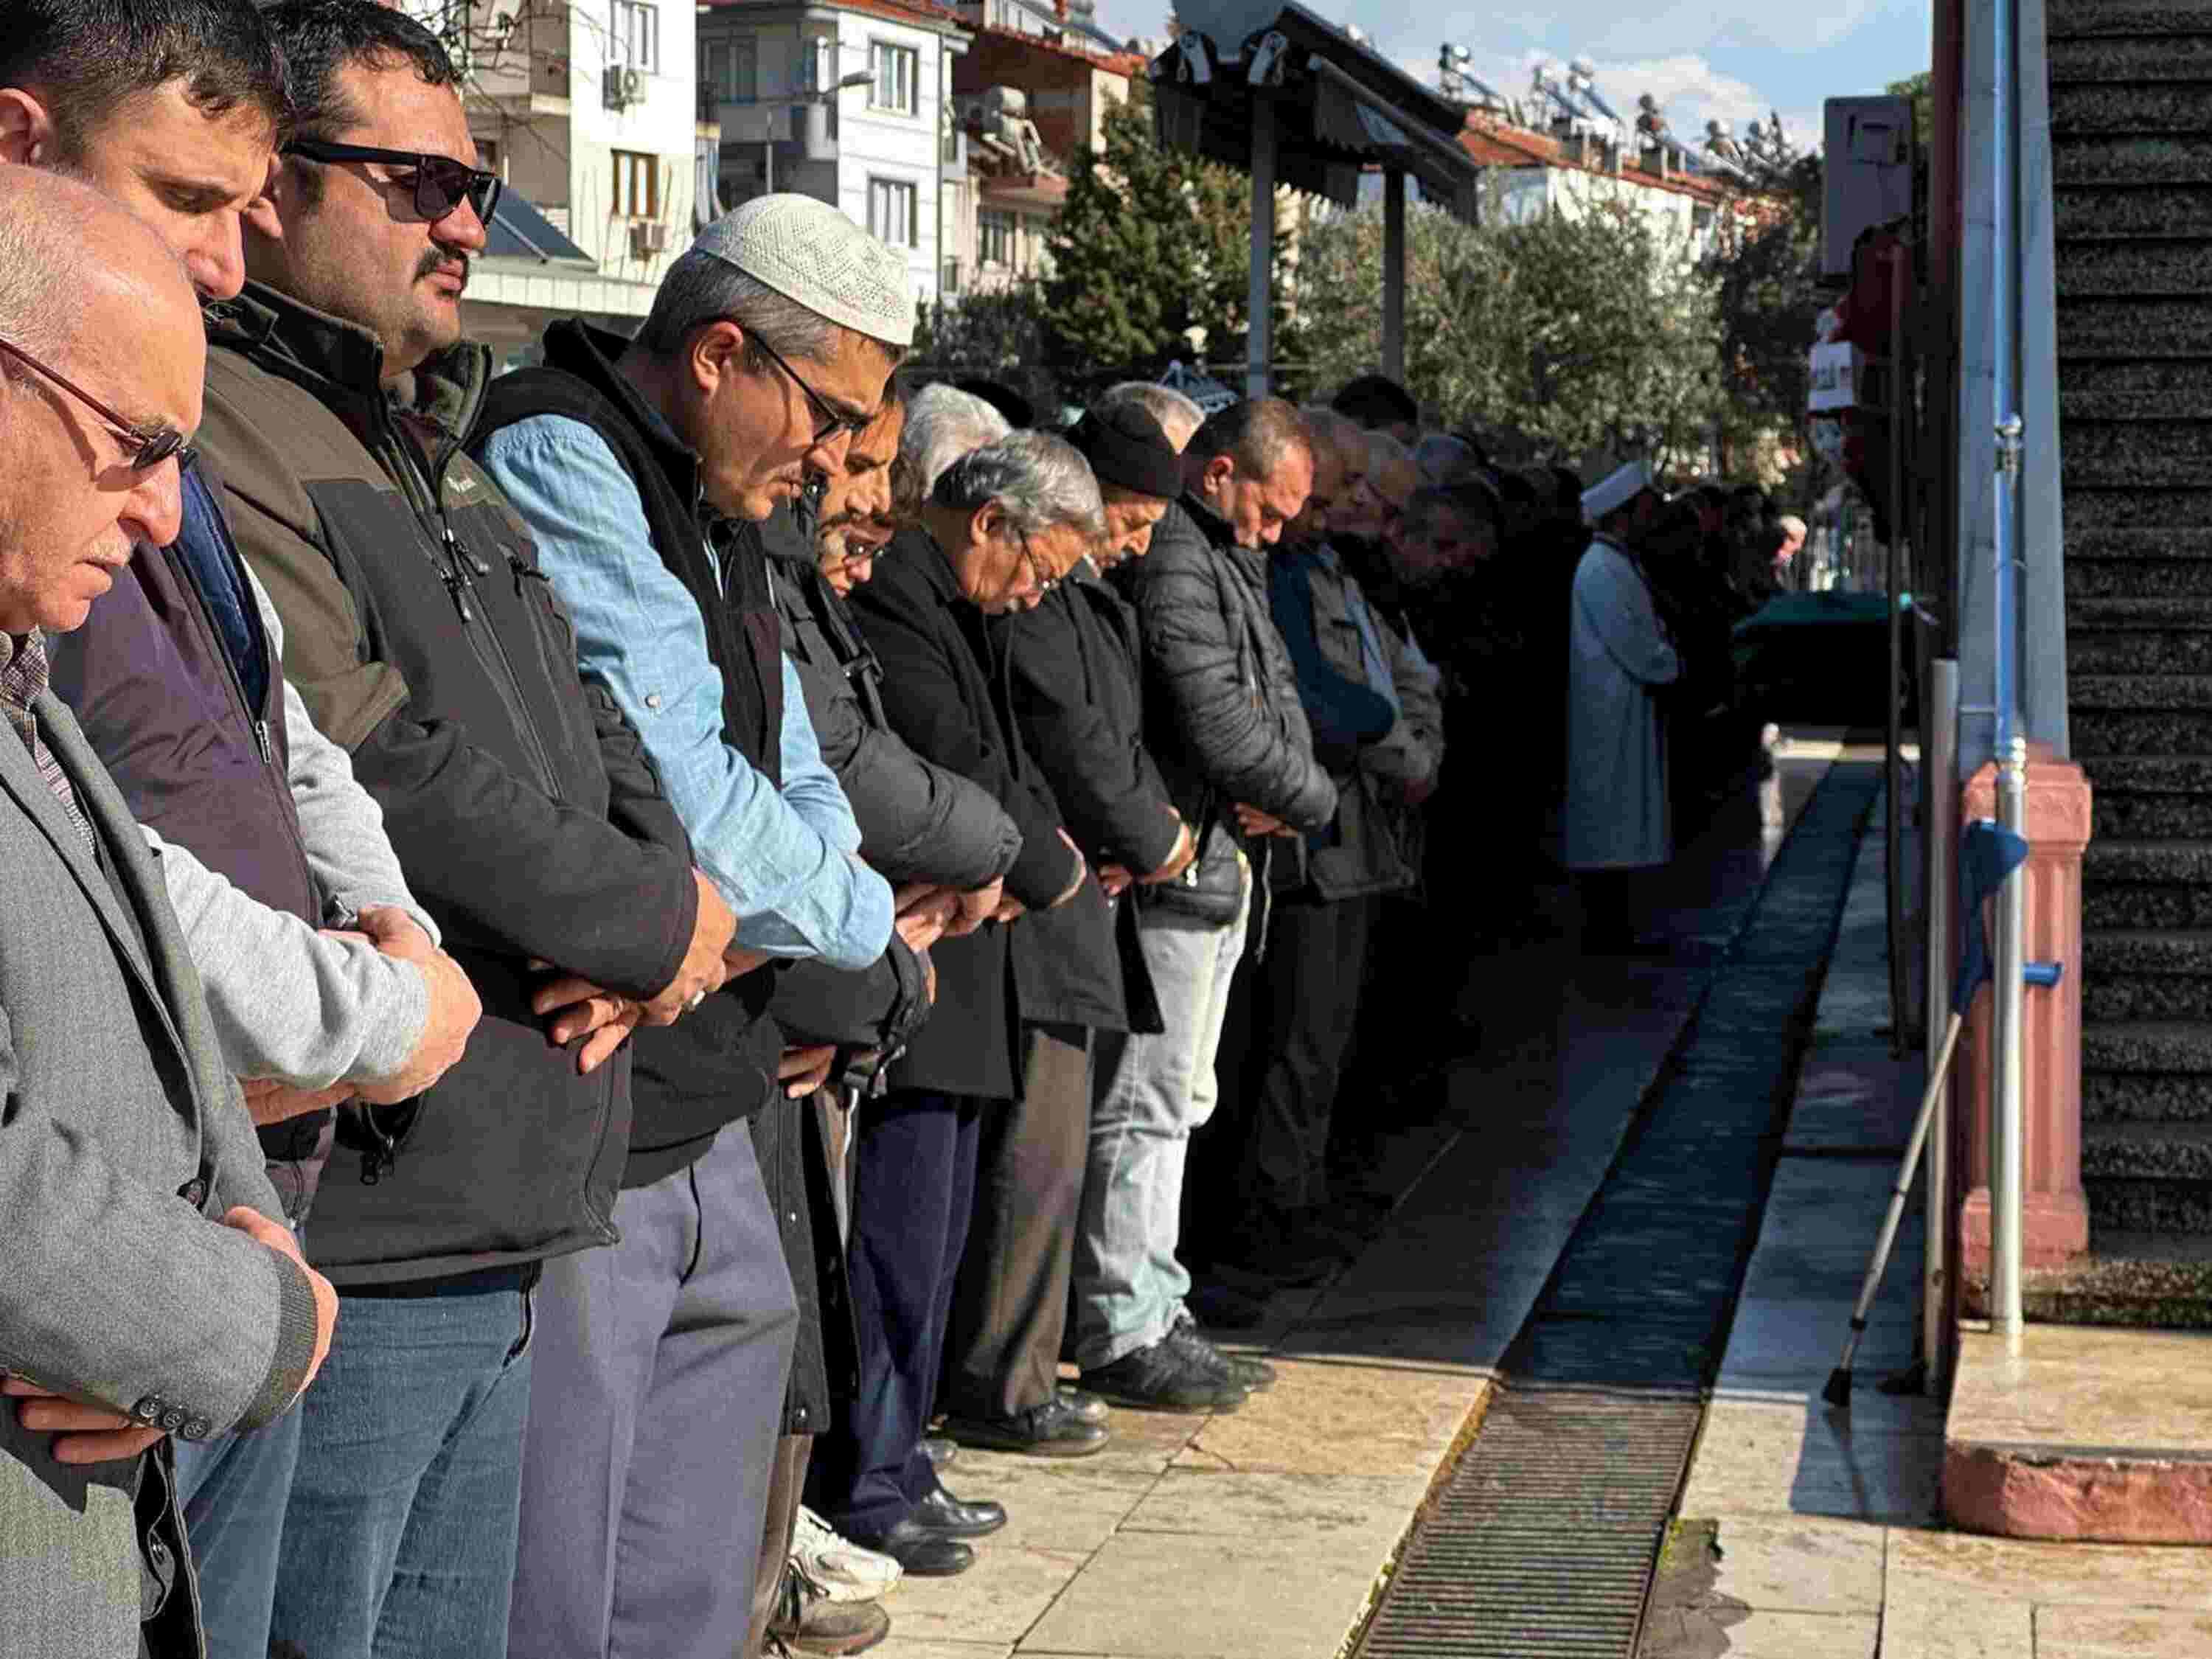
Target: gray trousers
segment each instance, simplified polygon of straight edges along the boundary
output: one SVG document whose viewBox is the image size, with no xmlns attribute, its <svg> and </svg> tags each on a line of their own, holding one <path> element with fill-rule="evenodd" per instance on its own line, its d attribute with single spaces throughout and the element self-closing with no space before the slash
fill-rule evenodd
<svg viewBox="0 0 2212 1659">
<path fill-rule="evenodd" d="M 745 1125 L 727 1126 L 699 1162 L 648 1187 L 622 1192 L 614 1212 L 622 1242 L 547 1263 L 540 1292 L 533 1385 L 525 1452 L 520 1553 L 510 1617 L 509 1659 L 730 1659 L 747 1643 L 753 1583 L 797 1321 L 794 1295 Z"/>
<path fill-rule="evenodd" d="M 1091 1032 L 1081 1025 L 1030 1024 L 1024 1025 L 1023 1097 L 985 1114 L 980 1126 L 975 1205 L 947 1327 L 942 1405 L 955 1416 L 1006 1419 L 1052 1401 L 1069 1307 L 1069 1289 L 1089 1147 Z"/>
</svg>

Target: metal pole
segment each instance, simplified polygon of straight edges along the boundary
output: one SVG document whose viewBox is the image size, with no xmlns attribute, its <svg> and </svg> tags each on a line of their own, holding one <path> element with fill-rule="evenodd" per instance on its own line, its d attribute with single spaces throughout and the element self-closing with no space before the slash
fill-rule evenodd
<svg viewBox="0 0 2212 1659">
<path fill-rule="evenodd" d="M 1947 1027 L 1951 1010 L 1952 936 L 1960 834 L 1958 760 L 1959 664 L 1951 658 L 1932 662 L 1923 712 L 1924 797 L 1930 807 L 1924 822 L 1928 881 L 1927 934 L 1926 1031 L 1930 1042 Z M 1948 1329 L 1951 1187 L 1950 1098 L 1948 1077 L 1939 1077 L 1926 1165 L 1926 1215 L 1922 1302 L 1923 1375 L 1928 1393 L 1941 1396 Z"/>
<path fill-rule="evenodd" d="M 1271 95 L 1256 88 L 1253 95 L 1250 165 L 1252 191 L 1249 270 L 1248 295 L 1248 396 L 1256 398 L 1269 395 L 1272 347 L 1272 258 L 1275 227 L 1274 197 L 1277 152 L 1276 111 Z"/>
<path fill-rule="evenodd" d="M 1401 167 L 1386 167 L 1383 173 L 1383 215 L 1382 353 L 1383 374 L 1401 383 L 1404 380 L 1404 305 L 1407 257 L 1405 231 L 1405 174 Z"/>
<path fill-rule="evenodd" d="M 2019 182 L 2016 132 L 2017 0 L 1994 0 L 1993 11 L 1994 143 L 1992 206 L 1994 410 L 1998 435 L 1993 555 L 1995 648 L 1993 682 L 2000 821 L 2015 833 L 2026 836 L 2026 743 L 2021 730 L 2017 652 L 2018 501 L 2023 423 L 2016 410 L 2018 325 L 2017 250 Z M 1991 1320 L 2012 1353 L 2019 1351 L 2023 1322 L 2021 1291 L 2023 1175 L 2022 1004 L 2027 872 L 2024 866 L 2009 875 L 1997 894 L 1991 1161 Z"/>
<path fill-rule="evenodd" d="M 1889 532 L 1887 549 L 1887 744 L 1885 760 L 1886 922 L 1893 1056 L 1902 1058 L 1907 1048 L 1908 998 L 1902 836 L 1902 744 L 1903 617 L 1900 612 L 1905 517 L 1904 494 L 1903 429 L 1905 416 L 1904 315 L 1905 293 L 1909 268 L 1905 248 L 1893 246 L 1885 260 L 1891 283 L 1889 484 Z"/>
<path fill-rule="evenodd" d="M 763 144 L 763 161 L 764 194 L 775 194 L 775 139 L 771 137 Z"/>
</svg>

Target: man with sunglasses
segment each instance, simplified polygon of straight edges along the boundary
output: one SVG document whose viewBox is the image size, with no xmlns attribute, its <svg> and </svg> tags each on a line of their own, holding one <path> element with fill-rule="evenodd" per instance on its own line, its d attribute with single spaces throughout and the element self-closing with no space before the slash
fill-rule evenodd
<svg viewBox="0 0 2212 1659">
<path fill-rule="evenodd" d="M 800 1396 L 782 1411 L 795 1334 L 791 1269 L 811 1282 L 801 1115 L 838 1047 L 900 1045 L 927 1009 L 925 950 L 939 929 L 927 913 L 894 927 L 892 890 L 858 857 L 862 837 L 836 775 L 823 763 L 794 666 L 781 655 L 766 563 L 755 540 L 732 533 L 799 493 L 806 472 L 842 469 L 854 434 L 872 421 L 914 327 L 905 261 L 827 204 L 771 194 L 717 220 L 672 265 L 635 341 L 571 319 L 546 331 L 544 366 L 501 378 L 475 427 L 474 453 L 532 527 L 554 591 L 576 621 L 582 667 L 634 722 L 706 869 L 738 915 L 737 942 L 793 964 L 770 980 L 788 1040 L 783 1100 L 751 1087 L 704 1046 L 678 1069 L 640 1050 L 639 1116 L 613 1250 L 547 1270 L 509 1651 L 520 1659 L 641 1651 L 675 1659 L 720 1659 L 747 1650 L 755 1587 L 734 1564 L 758 1559 L 772 1474 L 784 1498 L 763 1588 L 775 1588 L 799 1493 L 791 1445 L 829 1415 L 816 1320 L 803 1333 Z"/>
<path fill-rule="evenodd" d="M 178 452 L 183 527 L 170 546 L 141 545 L 81 629 L 52 641 L 52 688 L 74 711 L 134 816 L 164 842 L 161 867 L 233 1072 L 244 1079 L 273 1184 L 295 1230 L 303 1223 L 332 1136 L 332 1097 L 399 1100 L 421 1092 L 458 1058 L 479 1010 L 465 975 L 434 946 L 438 930 L 411 898 L 374 803 L 355 780 L 346 753 L 319 733 L 281 669 L 282 630 L 238 556 L 216 495 L 173 428 L 132 434 L 136 466 L 150 472 Z M 244 280 L 240 216 L 263 185 L 287 112 L 280 58 L 250 0 L 21 0 L 0 49 L 0 158 L 72 175 L 137 214 L 179 257 L 204 301 L 234 296 Z M 265 1654 L 279 1536 L 298 1445 L 300 1415 L 292 1413 L 253 1432 L 178 1443 L 178 1476 L 215 1659 Z M 56 371 L 0 345 L 121 433 L 125 418 Z"/>
<path fill-rule="evenodd" d="M 756 957 L 732 953 L 730 908 L 693 866 L 689 841 L 627 722 L 576 671 L 573 626 L 550 595 L 525 526 L 459 446 L 489 379 L 488 353 L 461 342 L 459 295 L 485 233 L 467 182 L 425 156 L 474 165 L 457 74 L 436 38 L 402 13 L 362 0 L 294 0 L 263 14 L 284 60 L 297 143 L 349 151 L 288 149 L 246 216 L 246 288 L 212 307 L 205 441 L 242 554 L 265 583 L 284 627 L 285 666 L 323 730 L 347 747 L 421 897 L 487 1006 L 464 1060 L 417 1100 L 358 1113 L 344 1126 L 307 1242 L 342 1293 L 344 1331 L 308 1411 L 281 1547 L 270 1645 L 320 1656 L 495 1654 L 505 1648 L 530 1377 L 534 1291 L 545 1261 L 612 1242 L 611 1215 L 629 1150 L 631 1030 L 676 1021 Z"/>
</svg>

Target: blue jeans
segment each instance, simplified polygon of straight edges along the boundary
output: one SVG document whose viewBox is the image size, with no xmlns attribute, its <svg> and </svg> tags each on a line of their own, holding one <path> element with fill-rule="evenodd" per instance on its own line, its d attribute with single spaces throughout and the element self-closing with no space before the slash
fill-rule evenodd
<svg viewBox="0 0 2212 1659">
<path fill-rule="evenodd" d="M 411 1297 L 344 1296 L 329 1358 L 301 1402 L 302 1442 L 282 1542 L 270 1654 L 292 1659 L 504 1659 L 516 1548 L 521 1465 L 530 1387 L 531 1290 L 471 1288 L 467 1293 Z"/>
<path fill-rule="evenodd" d="M 974 1200 L 980 1112 L 1005 1109 L 998 1100 L 896 1090 L 879 1101 L 862 1103 L 856 1127 L 857 1171 L 848 1267 L 858 1351 L 858 1390 L 851 1406 L 817 1442 L 812 1461 L 816 1506 L 831 1524 L 860 1543 L 882 1536 L 936 1486 L 934 1471 L 918 1444 L 933 1413 L 946 1325 Z"/>
<path fill-rule="evenodd" d="M 1249 915 L 1252 882 L 1247 868 L 1239 915 L 1232 923 L 1211 927 L 1146 916 L 1139 937 L 1166 1029 L 1158 1035 L 1098 1033 L 1088 1158 L 1073 1273 L 1074 1353 L 1083 1370 L 1096 1370 L 1163 1339 L 1180 1316 L 1191 1280 L 1178 1255 L 1184 1170 L 1192 1133 L 1212 1116 L 1219 1098 L 1215 1061 Z"/>
<path fill-rule="evenodd" d="M 206 1441 L 174 1443 L 178 1490 L 199 1587 L 208 1659 L 266 1659 L 281 1540 L 301 1443 L 302 1410 L 296 1407 L 263 1428 Z"/>
</svg>

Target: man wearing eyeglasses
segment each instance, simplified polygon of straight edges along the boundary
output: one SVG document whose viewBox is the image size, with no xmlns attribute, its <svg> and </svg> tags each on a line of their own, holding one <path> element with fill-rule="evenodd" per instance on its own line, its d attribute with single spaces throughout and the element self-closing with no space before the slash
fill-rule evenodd
<svg viewBox="0 0 2212 1659">
<path fill-rule="evenodd" d="M 270 1645 L 319 1656 L 496 1654 L 506 1648 L 536 1286 L 544 1261 L 613 1242 L 612 1214 L 630 1146 L 630 1030 L 677 1021 L 757 957 L 732 951 L 730 908 L 693 865 L 689 839 L 620 712 L 578 674 L 573 625 L 550 594 L 525 526 L 459 447 L 489 378 L 488 353 L 461 340 L 459 298 L 492 199 L 477 179 L 457 74 L 436 38 L 402 13 L 362 0 L 295 0 L 263 14 L 284 60 L 296 131 L 245 221 L 246 289 L 211 308 L 206 444 L 242 554 L 265 583 L 283 626 L 286 672 L 377 801 L 412 886 L 483 995 L 487 1011 L 462 1061 L 418 1099 L 356 1114 L 342 1132 L 307 1243 L 343 1295 L 345 1334 L 307 1412 L 281 1551 Z"/>
<path fill-rule="evenodd" d="M 517 1659 L 635 1652 L 698 1659 L 746 1653 L 755 1585 L 737 1565 L 757 1560 L 781 1427 L 808 1436 L 828 1417 L 826 1391 L 783 1410 L 795 1330 L 792 1267 L 809 1266 L 801 1114 L 839 1046 L 898 1046 L 927 1010 L 925 951 L 943 925 L 933 912 L 896 921 L 892 890 L 858 857 L 862 836 L 836 775 L 823 762 L 794 666 L 782 656 L 766 563 L 755 540 L 732 534 L 799 493 L 807 472 L 842 470 L 854 434 L 873 420 L 914 326 L 906 261 L 832 207 L 804 196 L 773 195 L 750 202 L 709 227 L 672 266 L 634 342 L 571 319 L 546 331 L 544 366 L 501 379 L 471 439 L 486 469 L 531 526 L 555 592 L 577 622 L 583 668 L 635 723 L 708 873 L 738 916 L 737 942 L 785 963 L 775 1010 L 790 1025 L 781 1101 L 744 1090 L 711 1047 L 664 1064 L 683 1031 L 639 1049 L 638 1119 L 612 1251 L 548 1267 L 525 1473 L 522 1533 L 509 1650 Z M 779 1476 L 787 1513 L 768 1518 L 781 1534 L 797 1506 L 797 1481 Z"/>
<path fill-rule="evenodd" d="M 139 546 L 81 628 L 50 641 L 52 690 L 71 708 L 134 817 L 162 843 L 161 871 L 232 1071 L 244 1081 L 272 1182 L 296 1231 L 303 1224 L 332 1139 L 334 1099 L 403 1100 L 421 1092 L 458 1058 L 479 1010 L 465 975 L 436 947 L 437 927 L 413 901 L 374 802 L 356 781 L 346 752 L 319 732 L 281 666 L 282 630 L 238 556 L 215 490 L 172 427 L 139 431 L 95 393 L 3 338 L 0 349 L 127 436 L 142 471 L 180 460 L 181 531 L 168 547 Z M 287 113 L 281 62 L 251 0 L 17 0 L 0 52 L 0 159 L 70 175 L 137 214 L 181 261 L 204 301 L 233 297 L 245 280 L 240 216 L 263 185 Z M 214 1659 L 264 1655 L 279 1539 L 301 1424 L 291 1413 L 253 1432 L 178 1442 L 178 1476 Z"/>
<path fill-rule="evenodd" d="M 0 1213 L 8 1217 L 0 1262 L 0 1650 L 13 1659 L 179 1659 L 203 1652 L 179 1524 L 173 1444 L 272 1421 L 287 1411 L 323 1361 L 338 1305 L 329 1284 L 306 1269 L 264 1172 L 150 848 L 70 713 L 47 686 L 46 641 L 77 629 L 132 558 L 134 544 L 175 535 L 180 440 L 200 419 L 202 349 L 191 289 L 180 265 L 143 225 L 83 185 L 17 166 L 0 168 Z"/>
</svg>

